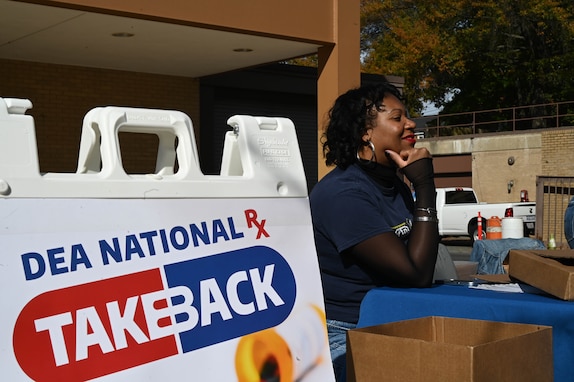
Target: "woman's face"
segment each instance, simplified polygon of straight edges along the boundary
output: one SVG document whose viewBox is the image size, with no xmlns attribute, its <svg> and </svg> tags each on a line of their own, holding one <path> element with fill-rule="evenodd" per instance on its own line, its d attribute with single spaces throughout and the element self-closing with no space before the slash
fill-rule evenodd
<svg viewBox="0 0 574 382">
<path fill-rule="evenodd" d="M 415 146 L 416 138 L 414 134 L 415 122 L 407 118 L 405 108 L 401 101 L 393 95 L 386 95 L 380 109 L 374 122 L 375 126 L 369 129 L 363 138 L 365 141 L 369 140 L 374 144 L 376 159 L 379 164 L 390 166 L 391 162 L 385 154 L 385 150 L 390 150 L 399 153 L 403 150 L 411 149 Z M 363 149 L 361 157 L 367 160 L 371 158 L 371 150 L 368 146 Z"/>
</svg>

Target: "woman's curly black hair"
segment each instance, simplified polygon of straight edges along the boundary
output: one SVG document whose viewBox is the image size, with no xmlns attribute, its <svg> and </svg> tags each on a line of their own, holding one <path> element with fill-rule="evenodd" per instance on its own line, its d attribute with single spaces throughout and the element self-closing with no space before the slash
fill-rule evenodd
<svg viewBox="0 0 574 382">
<path fill-rule="evenodd" d="M 381 111 L 381 107 L 384 97 L 390 94 L 395 96 L 402 101 L 402 97 L 398 89 L 393 85 L 387 82 L 381 82 L 362 86 L 348 91 L 338 97 L 329 113 L 329 119 L 322 138 L 323 153 L 325 157 L 327 166 L 335 165 L 344 169 L 357 161 L 356 156 L 358 148 L 368 144 L 361 139 L 369 128 L 373 127 L 378 111 Z"/>
</svg>

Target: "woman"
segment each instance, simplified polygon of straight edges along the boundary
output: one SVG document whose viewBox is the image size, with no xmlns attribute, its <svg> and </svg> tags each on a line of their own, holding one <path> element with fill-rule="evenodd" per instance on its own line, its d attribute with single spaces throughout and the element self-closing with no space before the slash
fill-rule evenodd
<svg viewBox="0 0 574 382">
<path fill-rule="evenodd" d="M 337 166 L 313 188 L 310 199 L 315 239 L 323 283 L 331 354 L 337 379 L 341 382 L 345 378 L 346 330 L 356 327 L 361 300 L 369 290 L 377 286 L 428 287 L 432 284 L 439 240 L 434 179 L 431 155 L 426 148 L 415 148 L 414 122 L 408 118 L 398 90 L 388 82 L 352 89 L 339 97 L 330 111 L 329 119 L 323 138 L 323 149 L 327 164 Z M 398 174 L 397 169 L 409 180 L 416 194 L 416 205 L 409 188 Z"/>
</svg>

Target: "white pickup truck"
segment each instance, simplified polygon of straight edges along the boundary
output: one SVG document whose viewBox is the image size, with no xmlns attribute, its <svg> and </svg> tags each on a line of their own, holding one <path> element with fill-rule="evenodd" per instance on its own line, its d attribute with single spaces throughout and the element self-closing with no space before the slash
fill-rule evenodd
<svg viewBox="0 0 574 382">
<path fill-rule="evenodd" d="M 524 234 L 527 236 L 534 233 L 536 214 L 536 202 L 499 203 L 483 203 L 479 202 L 475 192 L 472 188 L 464 187 L 454 187 L 450 188 L 437 188 L 437 199 L 436 203 L 439 222 L 439 234 L 442 236 L 470 236 L 473 241 L 478 238 L 477 220 L 479 211 L 482 217 L 483 237 L 486 235 L 487 219 L 497 215 L 499 218 L 510 217 L 519 217 L 523 219 L 524 225 Z"/>
</svg>

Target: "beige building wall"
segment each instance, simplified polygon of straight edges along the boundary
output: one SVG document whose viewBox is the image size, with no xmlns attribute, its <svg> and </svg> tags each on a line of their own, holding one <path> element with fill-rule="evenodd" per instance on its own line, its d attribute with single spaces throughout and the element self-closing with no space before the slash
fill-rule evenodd
<svg viewBox="0 0 574 382">
<path fill-rule="evenodd" d="M 475 143 L 472 155 L 472 171 L 473 185 L 481 201 L 492 203 L 497 202 L 520 202 L 520 190 L 527 190 L 531 201 L 535 199 L 536 181 L 536 176 L 541 173 L 541 144 L 540 133 L 536 134 L 519 134 L 481 138 L 475 138 Z"/>
<path fill-rule="evenodd" d="M 541 134 L 542 150 L 541 175 L 548 176 L 559 176 L 574 177 L 574 128 L 569 128 L 565 129 L 554 129 L 542 132 Z"/>
<path fill-rule="evenodd" d="M 475 190 L 480 201 L 491 203 L 520 201 L 520 193 L 522 189 L 528 190 L 530 200 L 535 200 L 536 176 L 542 173 L 541 160 L 542 145 L 541 140 L 541 133 L 533 133 L 498 135 L 492 135 L 481 137 L 470 137 L 459 139 L 423 140 L 417 145 L 427 147 L 434 156 L 448 156 L 466 154 L 472 155 L 472 186 Z"/>
<path fill-rule="evenodd" d="M 536 176 L 563 177 L 574 177 L 574 127 L 567 128 L 540 130 L 532 132 L 469 137 L 464 137 L 459 139 L 448 138 L 421 140 L 417 145 L 427 147 L 434 156 L 449 156 L 467 154 L 472 155 L 472 183 L 481 201 L 490 202 L 507 202 L 520 200 L 520 191 L 524 189 L 528 190 L 530 200 L 535 200 L 536 184 Z M 509 184 L 512 184 L 509 194 Z"/>
</svg>

